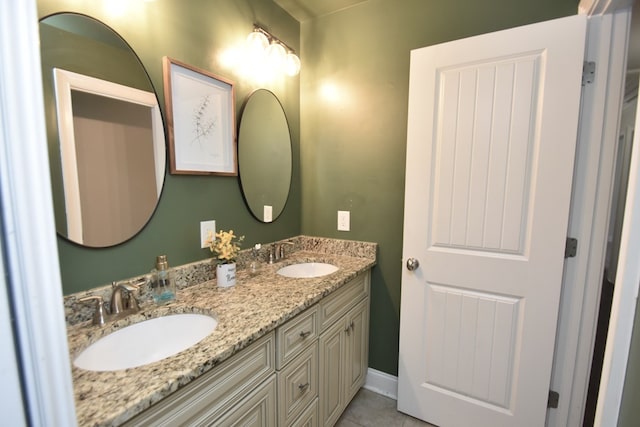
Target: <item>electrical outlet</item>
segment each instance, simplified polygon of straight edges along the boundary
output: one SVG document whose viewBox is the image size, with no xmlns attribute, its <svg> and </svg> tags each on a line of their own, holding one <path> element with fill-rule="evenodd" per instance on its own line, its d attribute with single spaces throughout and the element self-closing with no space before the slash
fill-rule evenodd
<svg viewBox="0 0 640 427">
<path fill-rule="evenodd" d="M 207 248 L 208 246 L 206 242 L 209 237 L 209 232 L 215 239 L 216 228 L 216 224 L 215 220 L 211 220 L 207 221 L 200 221 L 200 232 L 201 248 Z"/>
<path fill-rule="evenodd" d="M 271 222 L 273 221 L 272 212 L 272 206 L 266 205 L 264 205 L 263 210 L 263 221 L 266 222 Z"/>
<path fill-rule="evenodd" d="M 337 227 L 338 231 L 350 231 L 350 212 L 348 211 L 338 211 L 338 222 Z"/>
</svg>

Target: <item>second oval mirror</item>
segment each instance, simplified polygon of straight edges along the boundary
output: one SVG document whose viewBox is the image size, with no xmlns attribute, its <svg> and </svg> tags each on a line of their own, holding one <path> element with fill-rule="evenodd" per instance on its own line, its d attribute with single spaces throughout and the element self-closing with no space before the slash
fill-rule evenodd
<svg viewBox="0 0 640 427">
<path fill-rule="evenodd" d="M 263 222 L 272 222 L 283 212 L 288 196 L 291 182 L 292 166 L 292 154 L 290 133 L 287 120 L 283 108 L 276 96 L 267 89 L 258 89 L 251 94 L 244 106 L 240 122 L 238 137 L 238 157 L 240 181 L 245 200 L 252 214 L 259 220 Z"/>
</svg>

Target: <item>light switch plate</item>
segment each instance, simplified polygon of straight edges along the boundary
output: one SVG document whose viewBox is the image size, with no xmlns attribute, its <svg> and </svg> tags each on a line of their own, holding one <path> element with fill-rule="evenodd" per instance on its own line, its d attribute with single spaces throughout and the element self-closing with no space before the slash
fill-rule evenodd
<svg viewBox="0 0 640 427">
<path fill-rule="evenodd" d="M 338 222 L 337 227 L 338 231 L 350 231 L 350 211 L 338 211 Z"/>
<path fill-rule="evenodd" d="M 215 239 L 216 228 L 216 224 L 215 220 L 210 220 L 206 221 L 200 221 L 200 230 L 201 248 L 207 248 L 208 246 L 206 242 L 209 237 L 209 232 L 211 232 Z"/>
<path fill-rule="evenodd" d="M 271 222 L 273 221 L 272 212 L 272 206 L 266 205 L 264 205 L 263 210 L 263 221 L 266 222 Z"/>
</svg>

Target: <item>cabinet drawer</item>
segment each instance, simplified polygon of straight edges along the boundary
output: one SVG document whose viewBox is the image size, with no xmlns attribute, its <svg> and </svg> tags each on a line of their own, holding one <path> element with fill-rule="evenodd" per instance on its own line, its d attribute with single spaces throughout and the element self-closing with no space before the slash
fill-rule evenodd
<svg viewBox="0 0 640 427">
<path fill-rule="evenodd" d="M 346 313 L 363 298 L 369 295 L 370 278 L 370 274 L 367 270 L 367 272 L 358 276 L 337 291 L 320 301 L 319 306 L 320 330 L 323 331 Z"/>
<path fill-rule="evenodd" d="M 292 319 L 276 330 L 276 369 L 280 369 L 293 359 L 309 345 L 315 341 L 318 336 L 318 309 L 316 305 L 293 319 Z"/>
<path fill-rule="evenodd" d="M 318 346 L 317 341 L 305 350 L 281 371 L 277 372 L 278 380 L 278 392 L 279 424 L 283 426 L 288 425 L 299 416 L 310 403 L 315 400 L 318 395 Z"/>
<path fill-rule="evenodd" d="M 208 421 L 219 417 L 235 405 L 267 378 L 275 372 L 275 364 L 274 333 L 270 333 L 209 372 L 154 405 L 125 424 L 127 426 L 148 426 L 203 425 Z"/>
<path fill-rule="evenodd" d="M 276 421 L 276 379 L 274 374 L 272 378 L 267 381 L 258 388 L 252 392 L 236 406 L 228 412 L 220 419 L 215 421 L 211 426 L 228 427 L 238 426 L 247 427 L 275 427 L 278 425 Z"/>
<path fill-rule="evenodd" d="M 318 427 L 318 399 L 315 399 L 313 403 L 307 407 L 307 408 L 289 427 Z"/>
</svg>

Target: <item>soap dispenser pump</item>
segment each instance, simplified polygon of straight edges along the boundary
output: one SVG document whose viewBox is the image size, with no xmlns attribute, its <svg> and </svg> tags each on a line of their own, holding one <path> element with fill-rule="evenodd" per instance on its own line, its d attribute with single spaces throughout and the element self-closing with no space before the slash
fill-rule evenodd
<svg viewBox="0 0 640 427">
<path fill-rule="evenodd" d="M 169 269 L 166 255 L 159 255 L 156 260 L 156 268 L 153 272 L 154 274 L 154 278 L 152 286 L 154 302 L 160 305 L 168 303 L 175 300 L 176 291 L 175 282 L 173 271 Z"/>
</svg>

